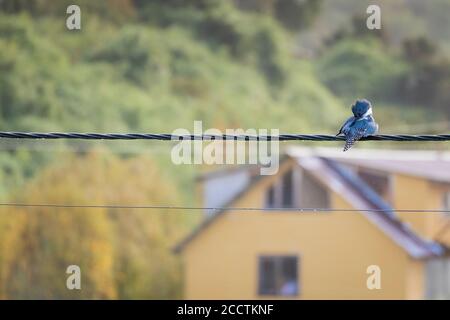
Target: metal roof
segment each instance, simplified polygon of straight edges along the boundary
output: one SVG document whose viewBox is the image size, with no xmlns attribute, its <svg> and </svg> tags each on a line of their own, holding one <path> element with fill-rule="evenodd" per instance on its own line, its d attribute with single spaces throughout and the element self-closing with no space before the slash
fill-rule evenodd
<svg viewBox="0 0 450 320">
<path fill-rule="evenodd" d="M 357 149 L 344 153 L 341 149 L 333 148 L 306 148 L 293 146 L 286 149 L 286 153 L 293 157 L 310 156 L 322 157 L 335 160 L 346 164 L 389 172 L 393 172 L 425 178 L 439 182 L 450 183 L 450 151 L 423 151 L 401 150 Z"/>
<path fill-rule="evenodd" d="M 425 240 L 417 234 L 397 217 L 393 208 L 388 205 L 385 201 L 362 180 L 355 174 L 334 160 L 312 157 L 314 158 L 298 158 L 298 164 L 320 181 L 342 197 L 356 209 L 361 209 L 362 214 L 392 240 L 406 251 L 412 258 L 421 259 L 442 255 L 446 249 L 434 242 Z M 370 209 L 386 211 L 377 211 L 369 212 Z"/>
</svg>

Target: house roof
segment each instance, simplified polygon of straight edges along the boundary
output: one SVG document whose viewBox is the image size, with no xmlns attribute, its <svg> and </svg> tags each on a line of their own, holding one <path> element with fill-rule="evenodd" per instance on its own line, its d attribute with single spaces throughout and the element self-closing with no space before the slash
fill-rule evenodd
<svg viewBox="0 0 450 320">
<path fill-rule="evenodd" d="M 345 164 L 388 172 L 393 172 L 420 177 L 439 182 L 450 183 L 450 151 L 430 151 L 396 150 L 364 149 L 357 149 L 344 153 L 341 149 L 331 148 L 307 148 L 294 146 L 296 147 L 288 147 L 286 150 L 289 155 L 293 157 L 304 156 L 311 156 L 322 157 L 335 160 Z"/>
<path fill-rule="evenodd" d="M 417 234 L 397 217 L 393 208 L 388 205 L 373 189 L 343 164 L 353 164 L 367 167 L 367 160 L 384 162 L 385 166 L 374 168 L 388 171 L 389 155 L 393 158 L 389 161 L 402 161 L 401 155 L 409 157 L 409 153 L 401 152 L 379 151 L 377 155 L 373 152 L 355 152 L 348 156 L 343 156 L 341 151 L 337 152 L 330 148 L 287 148 L 286 152 L 287 156 L 294 159 L 298 165 L 312 174 L 315 178 L 334 192 L 338 193 L 356 209 L 360 209 L 364 216 L 403 249 L 413 258 L 420 259 L 434 257 L 442 255 L 446 252 L 446 248 L 435 242 L 426 240 Z M 426 162 L 440 162 L 440 166 L 435 166 L 432 171 L 442 171 L 450 162 L 450 156 L 446 154 L 417 153 L 411 155 L 408 161 L 409 165 L 404 167 L 412 167 L 417 160 L 422 168 L 431 164 Z M 226 212 L 226 209 L 205 219 L 197 228 L 175 247 L 175 252 L 179 252 L 206 227 L 207 227 Z M 250 183 L 247 188 L 230 201 L 225 207 L 230 206 L 239 198 L 243 196 L 259 179 L 255 178 Z M 420 172 L 427 177 L 441 181 L 445 181 L 445 175 Z M 442 157 L 447 160 L 438 161 L 435 157 Z M 416 175 L 416 171 L 409 169 L 410 174 Z"/>
<path fill-rule="evenodd" d="M 324 158 L 298 158 L 299 164 L 323 183 L 346 200 L 356 209 L 360 209 L 362 214 L 371 222 L 385 233 L 392 240 L 406 251 L 412 258 L 426 258 L 440 255 L 444 252 L 444 248 L 440 245 L 434 242 L 427 241 L 418 235 L 397 217 L 393 208 L 389 206 L 386 202 L 361 179 L 351 171 L 332 160 Z M 372 210 L 385 210 L 383 211 L 367 211 Z"/>
</svg>

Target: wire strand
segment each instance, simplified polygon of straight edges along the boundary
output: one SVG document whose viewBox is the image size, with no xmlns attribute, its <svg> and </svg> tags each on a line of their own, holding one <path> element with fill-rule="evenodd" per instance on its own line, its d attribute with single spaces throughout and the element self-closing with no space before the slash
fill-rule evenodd
<svg viewBox="0 0 450 320">
<path fill-rule="evenodd" d="M 156 209 L 179 210 L 199 210 L 222 211 L 256 211 L 279 212 L 298 212 L 303 213 L 326 212 L 381 212 L 416 213 L 450 213 L 450 210 L 442 209 L 356 209 L 334 208 L 303 208 L 297 207 L 289 208 L 285 208 L 241 207 L 207 207 L 185 206 L 152 205 L 125 205 L 103 204 L 96 205 L 92 204 L 81 205 L 79 204 L 66 204 L 44 203 L 0 203 L 0 207 L 18 207 L 31 208 L 35 207 L 56 208 L 76 208 L 109 209 Z"/>
<path fill-rule="evenodd" d="M 0 132 L 0 138 L 9 139 L 72 139 L 95 140 L 152 140 L 169 141 L 192 140 L 229 140 L 252 141 L 270 141 L 274 140 L 283 141 L 345 141 L 345 137 L 341 136 L 316 134 L 291 134 L 269 135 L 211 135 L 207 134 L 199 135 L 176 135 L 164 133 L 85 133 L 63 132 L 50 132 L 46 133 L 34 132 Z M 375 135 L 366 137 L 361 139 L 363 141 L 390 141 L 405 142 L 446 141 L 450 141 L 450 134 L 442 134 L 438 135 Z"/>
</svg>

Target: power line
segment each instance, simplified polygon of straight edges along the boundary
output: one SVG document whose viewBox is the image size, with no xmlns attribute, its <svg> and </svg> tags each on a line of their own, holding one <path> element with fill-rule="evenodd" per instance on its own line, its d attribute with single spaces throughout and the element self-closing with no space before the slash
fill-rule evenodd
<svg viewBox="0 0 450 320">
<path fill-rule="evenodd" d="M 278 207 L 280 208 L 247 207 L 209 207 L 187 206 L 150 205 L 125 205 L 103 204 L 96 205 L 94 204 L 85 204 L 87 205 L 74 204 L 38 203 L 0 203 L 0 207 L 17 207 L 32 208 L 36 207 L 55 208 L 70 208 L 115 209 L 156 209 L 179 210 L 198 210 L 221 211 L 254 211 L 277 212 L 291 212 L 304 213 L 327 212 L 372 212 L 423 213 L 450 213 L 450 210 L 440 209 L 360 209 L 316 208 L 299 208 L 301 207 L 286 208 Z"/>
<path fill-rule="evenodd" d="M 175 141 L 184 140 L 230 140 L 253 141 L 270 141 L 274 140 L 283 141 L 344 141 L 346 137 L 332 135 L 310 134 L 291 134 L 269 135 L 229 135 L 225 134 L 221 135 L 211 135 L 207 134 L 199 135 L 176 135 L 164 133 L 88 133 L 56 132 L 42 133 L 36 132 L 0 132 L 0 138 L 17 139 L 71 139 L 94 140 L 157 140 L 166 141 L 171 140 Z M 402 141 L 406 142 L 443 141 L 450 141 L 450 134 L 442 134 L 438 135 L 376 135 L 363 138 L 360 140 L 367 141 Z"/>
</svg>

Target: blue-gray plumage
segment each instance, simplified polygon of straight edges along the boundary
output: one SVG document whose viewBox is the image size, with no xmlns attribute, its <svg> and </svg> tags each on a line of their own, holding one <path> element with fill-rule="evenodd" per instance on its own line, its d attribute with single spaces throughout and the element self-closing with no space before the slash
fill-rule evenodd
<svg viewBox="0 0 450 320">
<path fill-rule="evenodd" d="M 378 125 L 375 121 L 372 115 L 372 108 L 371 103 L 365 99 L 361 99 L 356 101 L 352 108 L 353 116 L 346 120 L 344 124 L 340 129 L 337 135 L 343 134 L 346 138 L 346 142 L 343 151 L 346 151 L 352 147 L 356 141 L 364 137 L 376 134 L 378 130 Z"/>
</svg>

